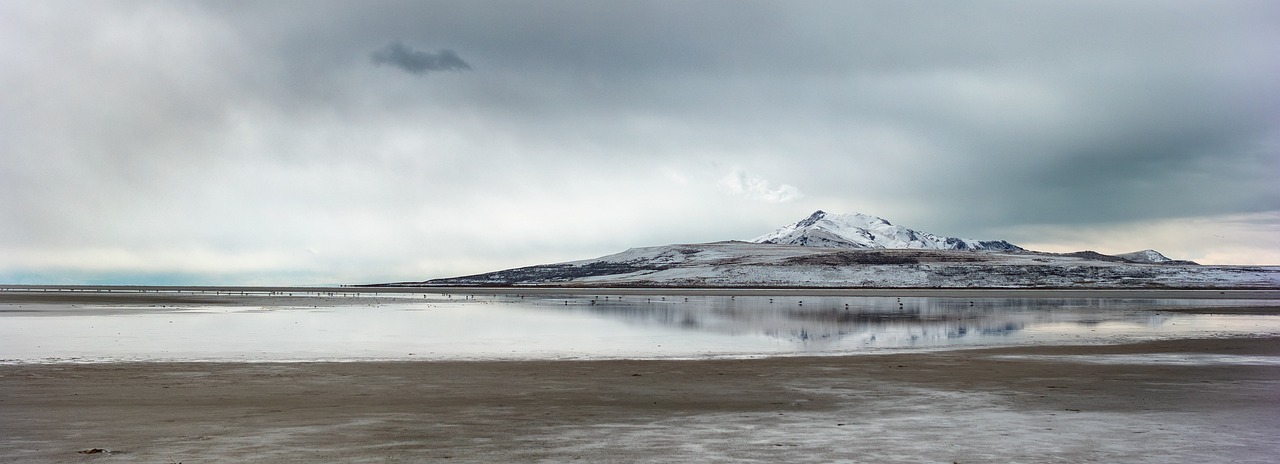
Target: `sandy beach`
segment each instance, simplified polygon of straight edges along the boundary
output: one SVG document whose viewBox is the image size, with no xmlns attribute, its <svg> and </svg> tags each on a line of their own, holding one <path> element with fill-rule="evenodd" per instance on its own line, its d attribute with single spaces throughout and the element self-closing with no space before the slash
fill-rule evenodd
<svg viewBox="0 0 1280 464">
<path fill-rule="evenodd" d="M 9 462 L 665 462 L 698 460 L 716 462 L 1272 462 L 1280 447 L 1280 338 L 1192 340 L 1111 346 L 1045 346 L 882 355 L 734 360 L 327 363 L 137 363 L 0 365 L 0 460 Z"/>
</svg>

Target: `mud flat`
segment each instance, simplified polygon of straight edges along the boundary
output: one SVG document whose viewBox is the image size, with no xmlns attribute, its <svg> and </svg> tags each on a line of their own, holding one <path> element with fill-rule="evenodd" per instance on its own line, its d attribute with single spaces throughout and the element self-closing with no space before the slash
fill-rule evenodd
<svg viewBox="0 0 1280 464">
<path fill-rule="evenodd" d="M 665 462 L 698 460 L 748 462 L 1274 462 L 1280 444 L 1280 338 L 1218 338 L 1121 345 L 1040 346 L 856 356 L 719 360 L 460 362 L 18 364 L 0 366 L 0 462 L 556 462 Z"/>
</svg>

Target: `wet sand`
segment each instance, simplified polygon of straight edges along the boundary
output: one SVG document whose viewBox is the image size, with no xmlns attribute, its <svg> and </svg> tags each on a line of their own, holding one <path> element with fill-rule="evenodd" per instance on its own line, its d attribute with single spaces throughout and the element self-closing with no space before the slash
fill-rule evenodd
<svg viewBox="0 0 1280 464">
<path fill-rule="evenodd" d="M 135 363 L 0 365 L 0 462 L 556 462 L 665 462 L 698 460 L 712 462 L 1275 462 L 1280 444 L 1280 338 L 1239 338 L 1173 341 L 1111 346 L 1041 346 L 857 356 L 736 360 L 321 363 Z"/>
</svg>

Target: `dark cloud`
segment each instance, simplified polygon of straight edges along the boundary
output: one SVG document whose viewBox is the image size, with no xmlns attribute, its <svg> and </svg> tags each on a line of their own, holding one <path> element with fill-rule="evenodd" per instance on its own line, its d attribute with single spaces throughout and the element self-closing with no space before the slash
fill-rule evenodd
<svg viewBox="0 0 1280 464">
<path fill-rule="evenodd" d="M 468 70 L 472 68 L 452 50 L 442 49 L 435 53 L 431 53 L 410 48 L 398 40 L 371 53 L 371 60 L 378 65 L 391 65 L 413 74 L 423 75 L 429 72 L 440 71 L 463 71 Z"/>
<path fill-rule="evenodd" d="M 1005 233 L 1021 225 L 1090 227 L 1185 218 L 1280 217 L 1280 51 L 1280 3 L 1271 0 L 1189 1 L 1166 5 L 1142 1 L 994 2 L 815 1 L 811 2 L 510 0 L 310 1 L 303 10 L 288 2 L 71 1 L 0 4 L 0 83 L 0 195 L 0 215 L 17 227 L 0 227 L 0 269 L 91 266 L 119 269 L 127 257 L 137 272 L 160 272 L 204 249 L 208 269 L 347 269 L 326 282 L 421 279 L 605 254 L 632 246 L 752 237 L 818 210 L 869 212 L 923 230 L 977 238 L 1023 239 Z M 387 79 L 387 73 L 467 72 L 473 63 L 484 68 L 465 79 Z"/>
</svg>

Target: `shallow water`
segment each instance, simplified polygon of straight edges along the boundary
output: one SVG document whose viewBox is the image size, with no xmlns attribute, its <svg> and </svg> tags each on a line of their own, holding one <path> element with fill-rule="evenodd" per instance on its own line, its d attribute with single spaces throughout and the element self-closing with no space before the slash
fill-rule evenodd
<svg viewBox="0 0 1280 464">
<path fill-rule="evenodd" d="M 218 304 L 182 303 L 163 305 L 87 303 L 0 303 L 0 363 L 140 361 L 249 361 L 682 358 L 825 355 L 965 347 L 1063 343 L 1120 343 L 1146 340 L 1261 335 L 1280 335 L 1280 316 L 1203 314 L 1168 311 L 1197 307 L 1280 306 L 1280 300 L 1128 299 L 1102 298 L 780 297 L 750 296 L 453 296 L 434 293 L 343 297 L 329 295 L 270 300 L 222 296 Z"/>
</svg>

